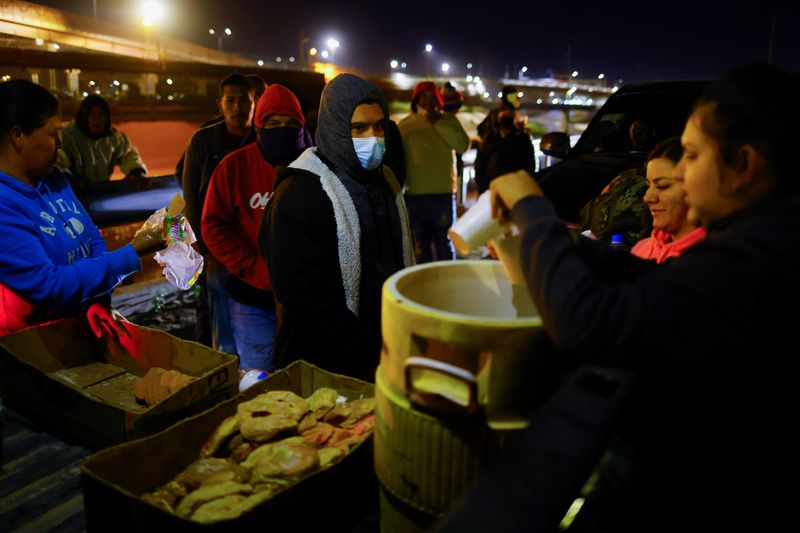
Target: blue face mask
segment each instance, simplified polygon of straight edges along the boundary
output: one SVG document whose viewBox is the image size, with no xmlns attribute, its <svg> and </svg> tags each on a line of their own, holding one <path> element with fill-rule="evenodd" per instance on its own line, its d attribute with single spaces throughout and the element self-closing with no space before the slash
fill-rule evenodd
<svg viewBox="0 0 800 533">
<path fill-rule="evenodd" d="M 367 170 L 372 170 L 376 168 L 381 164 L 382 158 L 385 152 L 385 142 L 384 138 L 374 137 L 366 138 L 353 138 L 353 142 L 356 154 L 362 167 Z"/>
</svg>

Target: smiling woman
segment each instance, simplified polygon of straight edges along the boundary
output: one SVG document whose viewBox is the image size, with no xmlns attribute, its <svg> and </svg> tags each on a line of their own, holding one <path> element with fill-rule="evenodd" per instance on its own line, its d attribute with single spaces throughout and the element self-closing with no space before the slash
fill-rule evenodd
<svg viewBox="0 0 800 533">
<path fill-rule="evenodd" d="M 677 257 L 685 250 L 705 237 L 705 229 L 687 217 L 689 207 L 686 203 L 683 183 L 675 178 L 674 173 L 682 154 L 680 139 L 675 136 L 657 145 L 648 157 L 646 165 L 646 178 L 647 188 L 644 195 L 644 200 L 650 211 L 653 221 L 653 231 L 651 236 L 640 241 L 632 248 L 631 253 L 643 259 L 653 259 L 660 263 L 671 257 Z"/>
</svg>

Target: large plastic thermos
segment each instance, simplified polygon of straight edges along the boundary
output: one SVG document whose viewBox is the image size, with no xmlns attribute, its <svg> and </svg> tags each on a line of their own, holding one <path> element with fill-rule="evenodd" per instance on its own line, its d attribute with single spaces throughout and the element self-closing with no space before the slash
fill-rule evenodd
<svg viewBox="0 0 800 533">
<path fill-rule="evenodd" d="M 376 473 L 390 501 L 399 502 L 413 513 L 425 513 L 433 520 L 469 488 L 500 449 L 509 431 L 527 427 L 537 406 L 552 392 L 556 378 L 553 368 L 552 347 L 525 286 L 513 284 L 500 262 L 492 260 L 458 260 L 423 264 L 405 269 L 391 276 L 384 284 L 382 299 L 383 348 L 376 376 L 376 416 L 375 457 Z M 383 523 L 383 531 L 407 529 L 405 525 Z M 396 506 L 381 515 L 404 515 Z"/>
</svg>

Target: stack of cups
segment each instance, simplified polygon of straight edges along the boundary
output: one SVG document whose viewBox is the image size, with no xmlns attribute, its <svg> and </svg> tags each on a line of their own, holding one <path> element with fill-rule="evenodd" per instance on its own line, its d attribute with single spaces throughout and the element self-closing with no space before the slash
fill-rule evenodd
<svg viewBox="0 0 800 533">
<path fill-rule="evenodd" d="M 487 190 L 480 195 L 476 203 L 457 220 L 447 232 L 456 250 L 463 256 L 488 243 L 493 247 L 498 258 L 502 263 L 510 279 L 513 284 L 523 284 L 524 280 L 519 259 L 519 249 L 520 239 L 517 228 L 513 225 L 501 224 L 492 216 L 490 191 Z"/>
</svg>

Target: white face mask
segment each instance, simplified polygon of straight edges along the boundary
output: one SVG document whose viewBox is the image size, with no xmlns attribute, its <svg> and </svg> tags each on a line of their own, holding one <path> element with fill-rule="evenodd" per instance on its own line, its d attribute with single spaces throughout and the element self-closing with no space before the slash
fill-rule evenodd
<svg viewBox="0 0 800 533">
<path fill-rule="evenodd" d="M 382 158 L 385 152 L 385 142 L 384 138 L 376 137 L 369 137 L 365 138 L 353 138 L 354 149 L 357 156 L 362 167 L 367 170 L 372 170 L 376 168 L 381 164 Z"/>
</svg>

